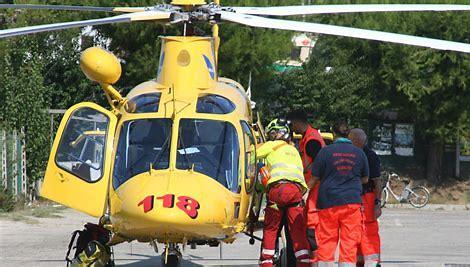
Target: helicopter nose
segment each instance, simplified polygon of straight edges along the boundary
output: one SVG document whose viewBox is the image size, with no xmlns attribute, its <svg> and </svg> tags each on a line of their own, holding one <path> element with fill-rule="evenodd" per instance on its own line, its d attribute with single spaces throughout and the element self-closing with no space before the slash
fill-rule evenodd
<svg viewBox="0 0 470 267">
<path fill-rule="evenodd" d="M 236 207 L 240 200 L 236 195 L 211 178 L 198 173 L 187 171 L 177 171 L 170 174 L 156 171 L 156 174 L 141 174 L 131 179 L 120 187 L 116 192 L 121 201 L 121 210 L 114 215 L 115 218 L 125 218 L 131 220 L 134 229 L 152 229 L 156 236 L 177 234 L 187 237 L 207 236 L 223 238 L 229 226 L 235 223 L 236 218 L 234 218 Z"/>
</svg>

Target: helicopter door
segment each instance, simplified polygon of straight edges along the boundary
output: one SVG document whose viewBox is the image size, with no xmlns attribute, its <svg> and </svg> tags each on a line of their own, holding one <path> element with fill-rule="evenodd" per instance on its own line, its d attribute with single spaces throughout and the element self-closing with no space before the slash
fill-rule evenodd
<svg viewBox="0 0 470 267">
<path fill-rule="evenodd" d="M 61 122 L 51 151 L 43 184 L 41 190 L 41 196 L 96 217 L 99 217 L 104 214 L 110 176 L 111 156 L 113 148 L 113 141 L 117 119 L 113 113 L 93 103 L 80 103 L 67 110 Z"/>
</svg>

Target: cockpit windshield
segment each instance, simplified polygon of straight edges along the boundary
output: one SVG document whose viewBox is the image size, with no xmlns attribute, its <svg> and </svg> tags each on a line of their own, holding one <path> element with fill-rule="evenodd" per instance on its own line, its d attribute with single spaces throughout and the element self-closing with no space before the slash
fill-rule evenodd
<svg viewBox="0 0 470 267">
<path fill-rule="evenodd" d="M 240 184 L 238 180 L 239 144 L 236 129 L 230 122 L 202 119 L 181 119 L 179 127 L 178 147 L 176 167 L 179 169 L 192 169 L 197 172 L 204 174 L 211 177 L 233 192 L 240 192 Z"/>
<path fill-rule="evenodd" d="M 169 166 L 169 160 L 171 136 L 171 132 L 172 120 L 168 119 L 141 119 L 124 122 L 120 133 L 113 174 L 113 185 L 115 189 L 132 177 L 136 175 L 150 170 L 150 168 L 157 169 L 167 169 Z"/>
</svg>

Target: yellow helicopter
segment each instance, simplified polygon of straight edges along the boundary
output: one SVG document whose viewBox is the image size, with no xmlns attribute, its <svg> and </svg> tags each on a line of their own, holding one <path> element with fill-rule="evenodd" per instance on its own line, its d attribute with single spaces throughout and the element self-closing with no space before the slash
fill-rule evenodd
<svg viewBox="0 0 470 267">
<path fill-rule="evenodd" d="M 108 51 L 95 47 L 84 50 L 79 64 L 87 77 L 101 85 L 110 105 L 110 110 L 89 102 L 79 103 L 68 109 L 62 120 L 52 147 L 41 193 L 44 197 L 99 218 L 101 223 L 112 232 L 111 245 L 134 240 L 144 242 L 165 244 L 165 265 L 177 265 L 180 259 L 179 244 L 200 244 L 217 245 L 221 242 L 232 243 L 237 234 L 246 230 L 248 224 L 254 222 L 260 209 L 260 193 L 254 190 L 257 174 L 256 145 L 265 140 L 259 120 L 254 123 L 251 101 L 243 87 L 233 80 L 217 76 L 217 56 L 219 45 L 218 24 L 224 22 L 257 27 L 328 34 L 470 53 L 469 44 L 398 34 L 352 28 L 269 18 L 273 16 L 359 12 L 433 11 L 470 11 L 470 5 L 326 5 L 267 7 L 225 7 L 200 0 L 175 0 L 171 3 L 147 7 L 103 7 L 0 4 L 1 8 L 115 12 L 124 14 L 105 18 L 0 30 L 0 38 L 71 28 L 117 23 L 148 21 L 184 25 L 184 36 L 163 36 L 157 77 L 134 88 L 124 98 L 113 85 L 120 79 L 121 67 L 118 59 Z M 196 23 L 210 23 L 214 34 L 209 37 L 193 36 L 191 28 Z"/>
</svg>

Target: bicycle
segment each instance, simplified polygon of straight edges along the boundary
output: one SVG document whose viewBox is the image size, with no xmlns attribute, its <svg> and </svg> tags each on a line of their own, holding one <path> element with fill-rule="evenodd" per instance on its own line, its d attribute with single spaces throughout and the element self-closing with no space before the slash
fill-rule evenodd
<svg viewBox="0 0 470 267">
<path fill-rule="evenodd" d="M 387 172 L 387 181 L 382 193 L 381 207 L 385 207 L 388 200 L 390 193 L 399 203 L 408 203 L 416 208 L 421 208 L 427 205 L 429 201 L 430 193 L 426 187 L 422 186 L 417 186 L 411 187 L 411 180 L 404 180 L 400 178 L 398 174 L 391 172 Z M 395 194 L 392 189 L 390 185 L 390 180 L 395 177 L 398 181 L 402 181 L 405 183 L 405 187 L 400 194 Z"/>
</svg>

